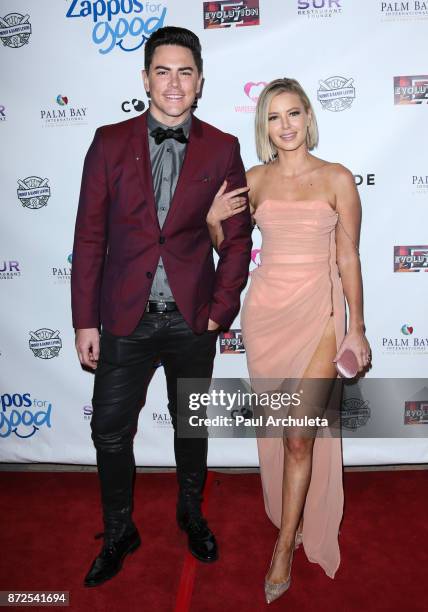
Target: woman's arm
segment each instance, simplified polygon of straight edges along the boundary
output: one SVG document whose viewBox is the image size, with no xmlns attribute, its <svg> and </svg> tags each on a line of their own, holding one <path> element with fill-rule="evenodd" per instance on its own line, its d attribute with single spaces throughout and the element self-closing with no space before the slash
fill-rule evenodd
<svg viewBox="0 0 428 612">
<path fill-rule="evenodd" d="M 342 166 L 336 165 L 334 173 L 334 189 L 336 197 L 336 210 L 338 214 L 338 221 L 336 229 L 337 262 L 349 311 L 349 323 L 348 332 L 335 358 L 335 362 L 346 348 L 351 348 L 356 354 L 361 371 L 369 363 L 370 347 L 365 335 L 365 329 L 363 309 L 363 289 L 360 260 L 358 249 L 360 237 L 361 217 L 361 205 L 359 196 L 352 173 Z"/>
</svg>

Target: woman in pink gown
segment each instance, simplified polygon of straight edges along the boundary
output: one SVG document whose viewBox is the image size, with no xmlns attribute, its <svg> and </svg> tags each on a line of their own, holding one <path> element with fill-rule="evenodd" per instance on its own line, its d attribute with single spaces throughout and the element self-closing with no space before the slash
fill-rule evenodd
<svg viewBox="0 0 428 612">
<path fill-rule="evenodd" d="M 292 79 L 278 79 L 267 85 L 258 100 L 256 112 L 256 146 L 261 165 L 251 168 L 247 174 L 251 212 L 262 234 L 261 265 L 253 272 L 241 315 L 241 326 L 251 381 L 298 379 L 304 381 L 315 379 L 322 394 L 329 387 L 321 382 L 334 380 L 337 375 L 335 364 L 345 349 L 351 349 L 357 357 L 360 372 L 370 362 L 370 347 L 365 337 L 361 272 L 358 251 L 361 215 L 361 207 L 353 175 L 342 165 L 321 160 L 309 152 L 317 145 L 318 133 L 314 111 L 307 96 L 298 82 Z M 280 531 L 265 582 L 265 595 L 268 603 L 282 595 L 289 587 L 293 552 L 302 541 L 308 560 L 319 564 L 332 579 L 340 563 L 338 535 L 343 512 L 342 457 L 340 436 L 295 436 L 257 437 L 265 511 Z M 225 185 L 214 201 L 207 220 L 214 243 L 218 247 L 223 237 L 220 221 L 238 212 L 246 205 L 241 192 L 225 193 Z M 349 307 L 349 326 L 346 334 L 345 297 Z M 323 400 L 326 406 L 331 399 L 327 394 Z"/>
</svg>

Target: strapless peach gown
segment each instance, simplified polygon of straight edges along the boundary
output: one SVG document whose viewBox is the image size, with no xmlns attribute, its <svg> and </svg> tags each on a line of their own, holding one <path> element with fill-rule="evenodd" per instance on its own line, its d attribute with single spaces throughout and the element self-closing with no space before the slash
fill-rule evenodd
<svg viewBox="0 0 428 612">
<path fill-rule="evenodd" d="M 242 332 L 251 379 L 270 379 L 301 378 L 319 343 L 333 310 L 337 349 L 345 336 L 345 306 L 343 290 L 336 262 L 335 228 L 338 216 L 328 203 L 320 200 L 289 201 L 265 200 L 256 208 L 255 219 L 262 234 L 261 265 L 252 272 L 250 286 L 245 298 L 241 315 Z M 338 532 L 343 513 L 342 449 L 340 437 L 316 438 L 314 443 L 311 480 L 304 508 L 303 521 L 303 546 L 308 559 L 322 567 L 327 575 L 333 578 L 340 563 Z M 265 509 L 270 519 L 279 529 L 281 519 L 284 448 L 282 438 L 257 438 Z"/>
</svg>

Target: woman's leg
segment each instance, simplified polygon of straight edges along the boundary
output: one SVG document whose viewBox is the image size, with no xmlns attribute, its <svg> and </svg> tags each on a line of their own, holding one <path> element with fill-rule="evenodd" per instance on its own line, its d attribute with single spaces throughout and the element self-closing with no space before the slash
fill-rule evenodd
<svg viewBox="0 0 428 612">
<path fill-rule="evenodd" d="M 294 547 L 296 530 L 302 517 L 306 497 L 311 477 L 314 434 L 302 436 L 297 434 L 284 437 L 284 469 L 281 525 L 274 557 L 266 579 L 270 582 L 275 583 L 284 582 L 288 577 L 290 569 L 291 554 Z M 305 388 L 307 398 L 316 391 L 317 397 L 314 397 L 314 403 L 325 408 L 332 386 L 331 380 L 336 378 L 336 371 L 335 366 L 332 362 L 337 352 L 334 322 L 333 317 L 330 317 L 320 342 L 310 361 L 302 378 L 302 383 Z M 325 379 L 325 384 L 319 380 L 305 383 L 305 379 Z M 304 412 L 308 414 L 309 407 Z"/>
</svg>

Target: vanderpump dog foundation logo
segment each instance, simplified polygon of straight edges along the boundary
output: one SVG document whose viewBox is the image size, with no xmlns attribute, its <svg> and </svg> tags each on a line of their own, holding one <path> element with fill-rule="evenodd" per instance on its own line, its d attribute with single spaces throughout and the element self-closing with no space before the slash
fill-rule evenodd
<svg viewBox="0 0 428 612">
<path fill-rule="evenodd" d="M 409 354 L 413 355 L 418 354 L 428 354 L 428 337 L 415 334 L 414 335 L 415 327 L 406 323 L 401 326 L 401 335 L 394 337 L 382 337 L 382 352 L 385 354 L 390 354 L 394 355 L 401 354 Z"/>
<path fill-rule="evenodd" d="M 51 428 L 52 404 L 50 401 L 46 400 L 33 399 L 30 393 L 6 393 L 0 396 L 1 407 L 0 414 L 0 438 L 7 438 L 13 436 L 20 438 L 31 438 L 42 429 Z"/>
<path fill-rule="evenodd" d="M 231 329 L 226 332 L 221 332 L 219 342 L 220 340 L 220 353 L 225 354 L 232 354 L 245 353 L 245 348 L 243 342 L 241 329 Z"/>
<path fill-rule="evenodd" d="M 9 280 L 14 279 L 21 276 L 20 263 L 16 260 L 4 260 L 0 262 L 0 280 Z"/>
<path fill-rule="evenodd" d="M 260 15 L 259 0 L 239 0 L 237 1 L 223 0 L 212 2 L 203 2 L 203 17 L 204 29 L 232 27 L 253 26 L 260 24 Z"/>
<path fill-rule="evenodd" d="M 29 346 L 35 357 L 42 359 L 51 359 L 58 356 L 62 346 L 62 342 L 59 331 L 54 331 L 48 328 L 43 328 L 29 332 L 30 335 Z"/>
<path fill-rule="evenodd" d="M 311 19 L 316 19 L 331 18 L 341 14 L 343 9 L 343 4 L 345 0 L 297 0 L 297 14 L 300 16 L 304 16 Z"/>
<path fill-rule="evenodd" d="M 360 398 L 354 397 L 343 399 L 341 414 L 341 423 L 343 427 L 349 430 L 355 430 L 367 424 L 371 414 L 369 402 Z"/>
<path fill-rule="evenodd" d="M 425 387 L 405 402 L 404 413 L 404 425 L 428 425 L 428 389 Z"/>
<path fill-rule="evenodd" d="M 394 105 L 424 104 L 428 104 L 428 75 L 416 75 L 412 76 L 398 76 L 394 77 Z"/>
<path fill-rule="evenodd" d="M 380 2 L 380 14 L 383 21 L 397 21 L 420 20 L 428 19 L 428 2 L 420 0 L 410 0 L 408 1 Z"/>
<path fill-rule="evenodd" d="M 428 271 L 428 245 L 405 246 L 401 245 L 399 246 L 394 246 L 394 272 L 413 272 Z"/>
<path fill-rule="evenodd" d="M 87 125 L 88 107 L 84 106 L 69 105 L 69 97 L 59 94 L 55 98 L 56 106 L 47 107 L 40 110 L 40 118 L 44 126 L 83 125 Z"/>
<path fill-rule="evenodd" d="M 30 18 L 28 14 L 24 15 L 17 13 L 10 13 L 0 19 L 0 38 L 4 46 L 12 48 L 18 48 L 28 44 L 31 33 L 31 29 Z"/>
<path fill-rule="evenodd" d="M 86 19 L 92 23 L 92 41 L 98 48 L 99 54 L 107 54 L 117 48 L 126 52 L 132 52 L 140 49 L 150 37 L 152 33 L 163 26 L 167 12 L 167 7 L 162 3 L 139 0 L 71 0 L 65 17 L 72 19 Z"/>
<path fill-rule="evenodd" d="M 51 191 L 48 183 L 48 179 L 35 176 L 31 176 L 22 180 L 18 179 L 18 183 L 17 196 L 24 208 L 33 209 L 39 209 L 46 206 L 51 195 Z"/>
<path fill-rule="evenodd" d="M 339 112 L 350 108 L 355 98 L 355 94 L 354 79 L 340 76 L 333 76 L 319 82 L 319 87 L 317 93 L 317 97 L 323 108 L 323 109 L 335 112 Z"/>
</svg>

